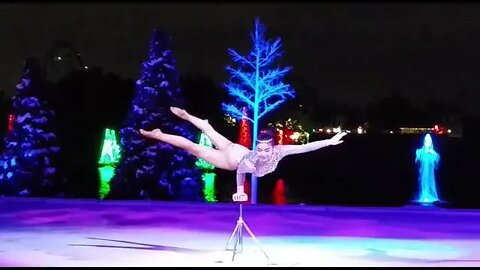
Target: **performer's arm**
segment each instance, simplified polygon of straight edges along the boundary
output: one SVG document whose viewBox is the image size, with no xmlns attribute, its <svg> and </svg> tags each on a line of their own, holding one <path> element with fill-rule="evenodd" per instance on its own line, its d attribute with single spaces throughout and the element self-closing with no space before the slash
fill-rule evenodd
<svg viewBox="0 0 480 270">
<path fill-rule="evenodd" d="M 281 152 L 283 156 L 287 156 L 288 155 L 304 153 L 317 150 L 324 147 L 331 145 L 330 139 L 325 139 L 327 140 L 322 140 L 309 143 L 301 145 L 277 145 L 278 148 Z"/>
<path fill-rule="evenodd" d="M 245 173 L 240 173 L 238 170 L 236 176 L 237 189 L 237 193 L 244 193 L 244 183 L 246 175 Z"/>
<path fill-rule="evenodd" d="M 236 178 L 237 186 L 237 191 L 232 196 L 233 201 L 239 202 L 243 202 L 248 200 L 248 196 L 245 193 L 243 184 L 244 184 L 246 174 L 237 171 L 237 180 Z"/>
<path fill-rule="evenodd" d="M 304 153 L 314 151 L 327 146 L 340 144 L 340 143 L 344 142 L 340 139 L 347 134 L 345 132 L 341 132 L 329 139 L 317 141 L 301 145 L 280 145 L 276 146 L 281 152 L 283 156 L 287 156 L 288 155 Z"/>
</svg>

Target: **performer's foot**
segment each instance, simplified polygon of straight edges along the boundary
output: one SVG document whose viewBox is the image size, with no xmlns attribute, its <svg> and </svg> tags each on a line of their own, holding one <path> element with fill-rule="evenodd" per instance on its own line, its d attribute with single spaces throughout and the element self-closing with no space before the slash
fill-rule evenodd
<svg viewBox="0 0 480 270">
<path fill-rule="evenodd" d="M 162 139 L 163 131 L 162 133 L 160 129 L 155 129 L 151 131 L 148 131 L 141 129 L 139 130 L 142 135 L 149 138 L 160 140 Z"/>
<path fill-rule="evenodd" d="M 188 116 L 188 113 L 183 109 L 182 109 L 175 107 L 170 107 L 170 109 L 172 112 L 173 113 L 179 117 L 185 120 L 187 120 Z"/>
</svg>

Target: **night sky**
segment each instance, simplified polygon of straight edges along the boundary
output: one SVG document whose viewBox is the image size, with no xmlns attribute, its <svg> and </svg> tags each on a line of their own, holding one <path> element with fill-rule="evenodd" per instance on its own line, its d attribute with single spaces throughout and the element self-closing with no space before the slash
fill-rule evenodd
<svg viewBox="0 0 480 270">
<path fill-rule="evenodd" d="M 132 3 L 118 4 L 59 4 L 0 4 L 0 88 L 11 94 L 19 78 L 25 56 L 43 57 L 55 39 L 67 40 L 77 48 L 88 66 L 101 66 L 124 77 L 135 79 L 140 71 L 140 63 L 146 56 L 148 43 L 153 27 L 157 26 L 172 33 L 174 44 L 174 52 L 181 72 L 199 72 L 214 79 L 220 85 L 228 75 L 223 68 L 230 63 L 227 48 L 235 48 L 244 52 L 251 45 L 248 34 L 252 29 L 256 15 L 267 27 L 267 37 L 282 37 L 285 52 L 284 61 L 293 67 L 295 75 L 304 78 L 308 85 L 320 92 L 320 98 L 362 104 L 390 94 L 392 91 L 399 92 L 417 101 L 433 96 L 450 103 L 467 107 L 470 112 L 480 113 L 480 91 L 480 72 L 478 65 L 480 58 L 480 5 L 468 4 L 384 4 L 380 3 L 344 4 L 278 4 L 272 3 L 254 4 L 212 3 L 190 4 L 136 4 Z"/>
</svg>

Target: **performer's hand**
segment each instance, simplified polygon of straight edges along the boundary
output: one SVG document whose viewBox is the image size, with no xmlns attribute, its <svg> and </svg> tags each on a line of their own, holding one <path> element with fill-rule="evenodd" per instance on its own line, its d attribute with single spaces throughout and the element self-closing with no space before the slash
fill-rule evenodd
<svg viewBox="0 0 480 270">
<path fill-rule="evenodd" d="M 170 107 L 171 112 L 178 116 L 179 117 L 185 120 L 187 120 L 188 115 L 186 111 L 183 109 L 181 109 L 177 107 Z"/>
<path fill-rule="evenodd" d="M 233 201 L 238 202 L 244 202 L 248 200 L 248 195 L 246 193 L 242 192 L 236 192 L 238 193 L 234 193 L 232 196 Z"/>
<path fill-rule="evenodd" d="M 149 138 L 156 139 L 160 139 L 161 135 L 163 134 L 160 129 L 155 129 L 152 131 L 148 131 L 141 129 L 139 130 L 142 135 Z"/>
<path fill-rule="evenodd" d="M 345 132 L 341 132 L 335 135 L 330 139 L 329 138 L 330 145 L 337 145 L 343 143 L 343 140 L 340 140 L 346 135 L 348 134 Z"/>
</svg>

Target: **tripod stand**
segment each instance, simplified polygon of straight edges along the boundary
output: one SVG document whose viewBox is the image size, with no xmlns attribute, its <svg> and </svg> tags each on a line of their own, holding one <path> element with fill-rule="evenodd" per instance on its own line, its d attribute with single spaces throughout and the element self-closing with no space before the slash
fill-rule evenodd
<svg viewBox="0 0 480 270">
<path fill-rule="evenodd" d="M 239 217 L 236 226 L 233 231 L 225 247 L 225 251 L 233 251 L 232 258 L 232 262 L 233 262 L 237 253 L 243 253 L 243 227 L 252 238 L 257 246 L 266 258 L 270 264 L 272 264 L 269 257 L 263 249 L 260 243 L 255 236 L 249 227 L 243 219 L 243 212 L 242 203 L 239 203 Z M 234 239 L 234 247 L 231 249 L 227 248 Z"/>
</svg>

